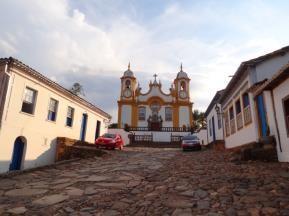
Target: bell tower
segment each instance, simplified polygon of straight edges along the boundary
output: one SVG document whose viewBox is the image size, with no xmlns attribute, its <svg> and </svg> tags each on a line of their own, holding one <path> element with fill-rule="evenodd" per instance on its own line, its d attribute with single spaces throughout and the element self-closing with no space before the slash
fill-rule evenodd
<svg viewBox="0 0 289 216">
<path fill-rule="evenodd" d="M 186 72 L 183 71 L 183 67 L 181 63 L 180 70 L 178 73 L 176 79 L 175 77 L 174 83 L 176 90 L 176 97 L 178 101 L 189 101 L 190 99 L 190 80 Z"/>
<path fill-rule="evenodd" d="M 136 116 L 137 111 L 136 100 L 137 82 L 136 78 L 130 68 L 130 62 L 128 65 L 128 69 L 124 72 L 122 77 L 121 78 L 121 85 L 120 98 L 118 101 L 118 128 L 124 128 L 127 126 L 137 126 L 137 114 Z"/>
<path fill-rule="evenodd" d="M 130 62 L 128 65 L 128 69 L 126 70 L 121 78 L 121 94 L 120 99 L 123 100 L 133 100 L 135 97 L 135 93 L 137 86 L 137 82 L 135 76 L 134 78 L 134 74 L 130 69 Z"/>
</svg>

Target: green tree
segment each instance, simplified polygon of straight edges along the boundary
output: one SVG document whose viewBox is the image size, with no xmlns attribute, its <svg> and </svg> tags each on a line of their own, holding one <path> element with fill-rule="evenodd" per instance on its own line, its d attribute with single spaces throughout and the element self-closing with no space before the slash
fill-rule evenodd
<svg viewBox="0 0 289 216">
<path fill-rule="evenodd" d="M 111 123 L 108 127 L 108 128 L 113 129 L 114 129 L 118 128 L 118 124 L 116 123 Z"/>
<path fill-rule="evenodd" d="M 85 96 L 83 86 L 79 83 L 75 82 L 77 83 L 72 84 L 74 85 L 69 89 L 69 91 L 78 96 Z"/>
<path fill-rule="evenodd" d="M 206 118 L 205 117 L 205 113 L 200 111 L 196 109 L 196 110 L 193 111 L 193 121 L 194 129 L 197 130 L 202 128 L 206 128 L 207 126 Z"/>
</svg>

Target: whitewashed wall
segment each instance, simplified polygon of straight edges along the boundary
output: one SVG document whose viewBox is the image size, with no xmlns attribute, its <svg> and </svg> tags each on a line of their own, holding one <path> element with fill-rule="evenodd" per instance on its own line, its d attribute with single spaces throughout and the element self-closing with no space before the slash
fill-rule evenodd
<svg viewBox="0 0 289 216">
<path fill-rule="evenodd" d="M 171 140 L 171 133 L 172 135 L 181 136 L 185 136 L 191 134 L 188 132 L 165 132 L 151 131 L 147 132 L 143 131 L 135 131 L 134 134 L 139 135 L 152 135 L 153 133 L 153 141 L 156 142 L 170 142 Z"/>
<path fill-rule="evenodd" d="M 258 126 L 256 113 L 254 107 L 254 103 L 252 94 L 249 94 L 251 111 L 252 117 L 252 123 L 248 124 L 250 125 L 244 126 L 241 130 L 237 130 L 236 128 L 236 133 L 233 134 L 228 137 L 225 137 L 225 144 L 226 148 L 231 148 L 239 146 L 253 142 L 258 142 L 259 138 L 258 131 Z M 243 122 L 244 120 L 244 115 L 243 117 Z"/>
<path fill-rule="evenodd" d="M 179 127 L 182 127 L 183 125 L 188 126 L 192 125 L 190 123 L 190 116 L 189 107 L 187 106 L 180 106 L 179 109 Z"/>
<path fill-rule="evenodd" d="M 121 114 L 121 125 L 123 129 L 126 123 L 127 124 L 131 126 L 132 122 L 131 115 L 132 109 L 131 105 L 122 105 Z"/>
<path fill-rule="evenodd" d="M 209 121 L 213 122 L 212 121 L 213 115 L 214 117 L 215 132 L 216 140 L 224 140 L 223 131 L 223 124 L 221 115 L 220 117 L 219 117 L 221 121 L 221 126 L 219 129 L 218 124 L 218 116 L 216 112 L 215 107 L 213 107 L 209 113 L 206 119 L 207 119 L 207 124 L 208 130 L 207 128 L 208 138 L 208 143 L 214 142 L 213 141 L 213 126 L 210 127 L 212 127 L 211 129 L 212 131 L 211 136 L 209 130 L 210 130 L 209 125 Z M 222 107 L 220 106 L 222 105 L 218 104 L 219 107 Z"/>
<path fill-rule="evenodd" d="M 124 145 L 128 145 L 129 143 L 129 137 L 128 139 L 129 132 L 128 132 L 123 129 L 108 129 L 108 133 L 116 134 L 120 134 L 124 142 Z"/>
<path fill-rule="evenodd" d="M 194 135 L 195 135 L 199 138 L 202 145 L 206 145 L 208 144 L 207 133 L 207 129 L 201 129 L 198 133 L 194 133 Z"/>
<path fill-rule="evenodd" d="M 256 79 L 255 82 L 258 82 L 263 80 L 267 78 L 268 79 L 269 79 L 278 71 L 283 67 L 283 65 L 287 64 L 289 60 L 289 56 L 288 51 L 285 55 L 281 56 L 277 56 L 271 59 L 265 61 L 259 64 L 258 65 L 255 69 L 255 75 Z"/>
<path fill-rule="evenodd" d="M 250 105 L 252 117 L 252 123 L 246 126 L 242 126 L 244 127 L 238 131 L 236 127 L 236 132 L 233 134 L 227 137 L 225 135 L 225 147 L 227 148 L 231 148 L 258 141 L 258 132 L 257 117 L 255 112 L 254 103 L 253 97 L 251 93 L 249 93 Z M 226 110 L 233 104 L 235 105 L 236 100 L 238 100 L 247 89 L 251 86 L 248 74 L 241 84 L 239 84 L 237 89 L 235 90 L 226 104 L 223 104 L 224 110 Z M 236 116 L 235 109 L 234 110 L 235 119 L 236 121 Z M 244 114 L 243 116 L 243 123 L 244 121 Z"/>
<path fill-rule="evenodd" d="M 147 93 L 143 95 L 138 96 L 138 100 L 143 102 L 147 101 L 150 97 L 155 96 L 162 98 L 165 102 L 171 102 L 173 98 L 172 97 L 171 95 L 165 95 L 161 92 L 159 87 L 157 85 L 153 85 L 151 90 L 147 95 Z M 168 93 L 170 92 L 166 93 L 164 94 L 170 94 Z"/>
<path fill-rule="evenodd" d="M 37 81 L 18 72 L 16 73 L 11 73 L 11 81 L 9 85 L 7 97 L 9 97 L 6 101 L 2 125 L 0 132 L 0 172 L 5 172 L 9 170 L 9 166 L 11 162 L 14 145 L 14 143 L 17 137 L 21 136 L 25 137 L 27 141 L 26 150 L 24 161 L 22 168 L 25 169 L 49 164 L 53 163 L 55 159 L 56 139 L 59 136 L 68 137 L 74 139 L 80 139 L 80 135 L 82 116 L 83 113 L 87 113 L 88 117 L 87 126 L 87 130 L 85 140 L 88 142 L 94 142 L 96 129 L 97 120 L 101 121 L 101 134 L 107 130 L 104 123 L 104 117 L 84 106 L 62 95 L 53 89 Z M 38 91 L 34 115 L 26 114 L 21 112 L 21 109 L 25 88 L 27 86 Z M 56 122 L 51 122 L 47 120 L 48 110 L 48 104 L 51 97 L 59 101 L 57 116 Z M 65 127 L 67 110 L 68 105 L 75 108 L 73 127 Z"/>
<path fill-rule="evenodd" d="M 282 148 L 282 152 L 281 153 L 279 149 L 277 145 L 278 154 L 278 157 L 279 161 L 284 162 L 289 162 L 289 137 L 287 136 L 286 125 L 284 115 L 282 100 L 283 99 L 289 95 L 289 79 L 288 79 L 285 81 L 273 90 L 273 94 L 274 98 L 276 113 L 277 122 L 280 134 L 280 139 Z M 276 138 L 277 140 L 277 135 Z"/>
</svg>

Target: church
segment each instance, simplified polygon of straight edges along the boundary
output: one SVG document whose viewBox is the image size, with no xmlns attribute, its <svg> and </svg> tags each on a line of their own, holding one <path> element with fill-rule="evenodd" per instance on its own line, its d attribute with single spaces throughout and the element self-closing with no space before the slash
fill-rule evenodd
<svg viewBox="0 0 289 216">
<path fill-rule="evenodd" d="M 188 132 L 191 130 L 193 122 L 192 108 L 193 104 L 190 98 L 190 79 L 185 71 L 183 71 L 182 65 L 174 80 L 168 93 L 165 93 L 162 89 L 162 85 L 160 81 L 157 81 L 157 76 L 155 73 L 153 81 L 150 81 L 149 85 L 149 89 L 147 92 L 143 92 L 133 72 L 130 68 L 130 63 L 127 69 L 121 78 L 121 93 L 118 102 L 118 128 L 128 128 L 132 131 L 152 131 L 175 132 Z"/>
</svg>

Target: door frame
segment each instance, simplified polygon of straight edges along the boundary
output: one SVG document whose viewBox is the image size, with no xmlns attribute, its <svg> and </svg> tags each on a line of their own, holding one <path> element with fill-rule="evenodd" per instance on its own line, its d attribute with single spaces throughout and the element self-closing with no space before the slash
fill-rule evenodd
<svg viewBox="0 0 289 216">
<path fill-rule="evenodd" d="M 213 142 L 217 141 L 216 140 L 216 134 L 215 127 L 215 123 L 214 119 L 215 119 L 213 115 L 212 120 L 212 128 L 213 132 L 212 130 L 213 134 Z"/>
<path fill-rule="evenodd" d="M 16 138 L 14 142 L 13 149 L 10 166 L 9 167 L 9 171 L 21 170 L 23 167 L 23 163 L 25 160 L 26 151 L 27 141 L 25 137 L 21 136 L 20 136 Z M 18 146 L 21 145 L 23 146 Z"/>
<path fill-rule="evenodd" d="M 100 135 L 101 121 L 97 120 L 96 128 L 95 137 L 95 141 Z"/>
<path fill-rule="evenodd" d="M 257 117 L 258 121 L 258 127 L 259 137 L 268 136 L 266 135 L 268 132 L 268 122 L 266 109 L 265 104 L 265 99 L 263 93 L 262 93 L 258 95 L 257 94 L 255 102 L 256 106 Z M 262 102 L 261 100 L 262 104 L 260 105 L 260 103 L 259 98 L 261 98 Z M 263 110 L 260 110 L 261 107 L 259 107 L 262 105 Z M 263 134 L 264 133 L 266 134 Z"/>
<path fill-rule="evenodd" d="M 80 140 L 84 142 L 85 141 L 87 129 L 88 115 L 87 113 L 83 113 L 82 116 L 81 128 L 80 133 Z"/>
</svg>

